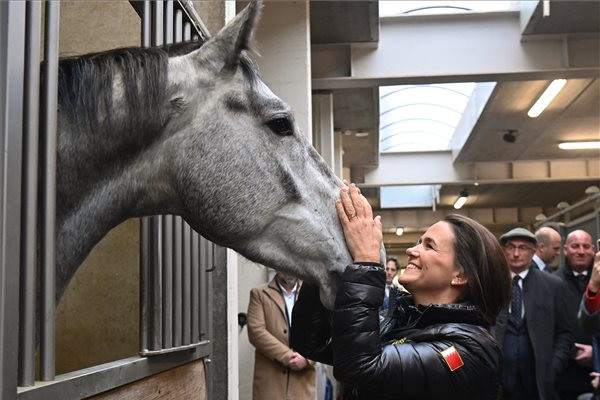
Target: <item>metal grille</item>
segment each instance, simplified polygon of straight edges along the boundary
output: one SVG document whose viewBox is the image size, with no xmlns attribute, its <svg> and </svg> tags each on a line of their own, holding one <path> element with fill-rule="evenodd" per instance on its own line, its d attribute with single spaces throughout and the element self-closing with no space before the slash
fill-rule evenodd
<svg viewBox="0 0 600 400">
<path fill-rule="evenodd" d="M 167 215 L 143 218 L 141 222 L 141 252 L 140 357 L 134 357 L 66 374 L 55 376 L 55 249 L 57 85 L 60 1 L 56 0 L 41 2 L 0 1 L 0 133 L 2 137 L 0 159 L 0 293 L 0 399 L 66 399 L 87 397 L 209 355 L 212 351 L 210 318 L 211 310 L 210 289 L 213 283 L 210 272 L 214 267 L 214 246 L 191 229 L 180 217 Z M 208 37 L 208 32 L 189 1 L 131 1 L 142 20 L 142 46 L 146 47 Z M 39 332 L 39 370 L 36 375 L 36 326 Z M 41 273 L 36 283 L 36 269 L 39 261 Z M 41 286 L 40 298 L 36 298 L 36 284 Z M 45 383 L 37 384 L 36 377 Z M 38 238 L 38 222 L 41 234 Z"/>
</svg>

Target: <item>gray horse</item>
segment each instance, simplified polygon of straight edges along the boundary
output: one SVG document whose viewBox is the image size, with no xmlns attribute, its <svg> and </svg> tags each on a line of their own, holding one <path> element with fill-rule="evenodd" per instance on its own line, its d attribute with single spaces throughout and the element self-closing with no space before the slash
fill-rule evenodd
<svg viewBox="0 0 600 400">
<path fill-rule="evenodd" d="M 61 297 L 80 264 L 95 244 L 112 228 L 127 218 L 158 214 L 180 214 L 196 231 L 217 244 L 231 248 L 253 261 L 290 273 L 319 284 L 323 303 L 331 308 L 335 294 L 337 274 L 351 261 L 334 207 L 341 183 L 298 129 L 289 106 L 271 92 L 259 77 L 250 55 L 249 44 L 260 7 L 260 1 L 254 1 L 229 24 L 203 45 L 191 44 L 149 49 L 121 49 L 93 55 L 61 60 L 59 74 L 58 154 L 57 179 L 57 299 Z"/>
</svg>

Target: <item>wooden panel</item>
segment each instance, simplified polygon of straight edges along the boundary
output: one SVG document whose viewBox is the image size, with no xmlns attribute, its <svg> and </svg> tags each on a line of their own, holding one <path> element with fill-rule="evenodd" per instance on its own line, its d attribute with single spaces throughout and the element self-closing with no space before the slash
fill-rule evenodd
<svg viewBox="0 0 600 400">
<path fill-rule="evenodd" d="M 156 399 L 167 400 L 171 399 L 176 400 L 182 399 L 191 400 L 206 400 L 206 390 L 204 364 L 202 360 L 198 360 L 164 372 L 115 389 L 96 396 L 90 397 L 91 400 L 152 400 Z"/>
</svg>

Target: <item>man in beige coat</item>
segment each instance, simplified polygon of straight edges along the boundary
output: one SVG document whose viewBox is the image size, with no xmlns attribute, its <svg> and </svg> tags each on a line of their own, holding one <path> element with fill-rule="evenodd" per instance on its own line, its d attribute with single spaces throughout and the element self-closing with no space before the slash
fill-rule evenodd
<svg viewBox="0 0 600 400">
<path fill-rule="evenodd" d="M 249 340 L 255 348 L 255 360 L 253 386 L 253 400 L 312 400 L 316 398 L 316 376 L 315 363 L 306 359 L 289 347 L 289 337 L 292 309 L 295 302 L 300 285 L 298 279 L 290 275 L 279 272 L 269 283 L 258 287 L 251 290 L 247 315 L 248 319 L 248 332 Z"/>
</svg>

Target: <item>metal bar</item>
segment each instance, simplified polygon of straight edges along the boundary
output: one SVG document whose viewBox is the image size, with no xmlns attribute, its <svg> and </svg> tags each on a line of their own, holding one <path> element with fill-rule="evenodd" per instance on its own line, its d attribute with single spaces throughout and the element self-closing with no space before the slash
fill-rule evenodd
<svg viewBox="0 0 600 400">
<path fill-rule="evenodd" d="M 182 218 L 178 216 L 174 216 L 173 257 L 173 294 L 173 346 L 180 346 L 182 343 L 182 229 Z"/>
<path fill-rule="evenodd" d="M 166 354 L 161 354 L 150 358 L 144 357 L 133 357 L 88 368 L 57 376 L 55 381 L 41 386 L 19 389 L 18 400 L 72 400 L 86 398 L 106 391 L 176 367 L 207 356 L 212 352 L 212 344 L 208 342 L 203 342 L 186 351 L 179 351 Z"/>
<path fill-rule="evenodd" d="M 198 233 L 192 230 L 191 241 L 191 316 L 191 342 L 198 342 L 200 339 L 200 332 L 199 328 L 200 318 L 200 306 L 199 273 L 200 268 L 199 249 L 199 244 L 200 238 Z"/>
<path fill-rule="evenodd" d="M 39 105 L 41 32 L 42 2 L 26 2 L 26 9 L 25 76 L 24 85 L 23 144 L 22 184 L 21 227 L 21 273 L 19 335 L 19 375 L 18 382 L 19 386 L 32 386 L 35 381 L 35 322 L 37 250 L 38 170 L 39 130 Z"/>
<path fill-rule="evenodd" d="M 187 345 L 191 343 L 191 228 L 188 224 L 184 222 L 183 227 L 183 242 L 182 251 L 183 255 L 182 272 L 182 318 L 183 316 L 182 325 L 182 344 Z"/>
<path fill-rule="evenodd" d="M 173 43 L 173 33 L 174 11 L 174 5 L 172 0 L 166 0 L 164 6 L 164 22 L 163 26 L 164 44 L 169 44 Z"/>
<path fill-rule="evenodd" d="M 149 250 L 150 254 L 149 273 L 149 299 L 150 303 L 148 309 L 150 313 L 149 318 L 149 350 L 159 350 L 162 346 L 162 284 L 160 242 L 161 220 L 159 216 L 152 216 L 150 219 L 150 235 L 149 240 L 150 246 Z"/>
<path fill-rule="evenodd" d="M 152 6 L 152 31 L 151 42 L 152 46 L 158 46 L 163 44 L 163 16 L 164 6 L 162 0 L 155 0 L 151 2 Z"/>
<path fill-rule="evenodd" d="M 166 215 L 162 217 L 162 267 L 163 283 L 162 310 L 163 314 L 162 327 L 162 348 L 168 348 L 172 346 L 172 330 L 173 326 L 172 313 L 173 306 L 171 293 L 172 292 L 173 245 L 173 215 Z"/>
<path fill-rule="evenodd" d="M 561 210 L 556 213 L 549 216 L 544 220 L 535 223 L 534 228 L 536 229 L 544 224 L 554 220 L 561 216 L 566 215 L 572 211 L 588 203 L 595 201 L 600 201 L 600 193 L 593 195 L 588 197 Z"/>
<path fill-rule="evenodd" d="M 200 338 L 204 339 L 208 338 L 208 306 L 209 290 L 207 269 L 211 267 L 212 257 L 209 255 L 212 251 L 210 242 L 201 236 L 200 247 L 200 251 L 201 267 L 199 271 L 200 278 L 199 282 L 200 288 Z"/>
<path fill-rule="evenodd" d="M 188 21 L 187 20 L 184 24 L 183 35 L 183 39 L 184 41 L 188 41 L 191 40 L 191 36 L 192 26 L 190 22 Z"/>
<path fill-rule="evenodd" d="M 22 127 L 24 50 L 25 30 L 25 3 L 0 1 L 0 229 L 0 381 L 0 398 L 4 400 L 12 400 L 16 398 L 18 351 L 18 332 L 14 328 L 18 326 L 19 278 L 19 256 L 20 222 L 21 152 Z"/>
<path fill-rule="evenodd" d="M 45 4 L 44 65 L 44 76 L 41 121 L 43 144 L 44 163 L 42 168 L 44 172 L 42 190 L 42 213 L 41 220 L 43 224 L 41 242 L 42 288 L 40 361 L 40 377 L 42 381 L 54 380 L 55 370 L 55 266 L 56 261 L 55 248 L 56 192 L 56 179 L 57 109 L 58 53 L 60 2 L 55 0 L 47 0 Z"/>
<path fill-rule="evenodd" d="M 181 9 L 177 9 L 175 10 L 174 31 L 174 43 L 178 43 L 182 42 L 183 38 L 183 13 Z"/>
<path fill-rule="evenodd" d="M 151 351 L 145 351 L 140 354 L 142 356 L 154 356 L 158 355 L 171 353 L 178 352 L 186 350 L 193 349 L 201 345 L 204 345 L 210 342 L 208 340 L 204 340 L 204 341 L 188 344 L 176 347 L 164 348 L 159 350 Z"/>
<path fill-rule="evenodd" d="M 188 19 L 193 23 L 194 29 L 203 40 L 207 40 L 210 38 L 210 34 L 208 30 L 202 20 L 198 14 L 195 9 L 192 1 L 188 0 L 177 0 L 180 6 L 187 15 Z"/>
<path fill-rule="evenodd" d="M 150 291 L 149 296 L 150 304 L 149 309 L 150 313 L 149 320 L 150 325 L 149 330 L 149 350 L 158 350 L 162 348 L 162 277 L 161 256 L 160 252 L 161 246 L 161 217 L 157 216 L 152 216 L 150 226 L 150 246 L 149 250 L 151 254 L 150 271 L 149 275 L 150 281 L 149 289 Z M 164 5 L 162 0 L 156 0 L 151 2 L 151 46 L 159 46 L 163 44 L 163 15 Z"/>
<path fill-rule="evenodd" d="M 140 348 L 143 350 L 148 349 L 150 341 L 149 336 L 149 304 L 150 262 L 150 217 L 143 217 L 140 221 L 140 315 Z M 150 47 L 151 43 L 151 2 L 147 0 L 142 2 L 141 27 L 141 45 L 144 47 Z"/>
</svg>

